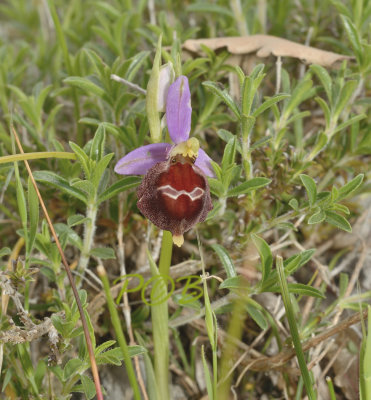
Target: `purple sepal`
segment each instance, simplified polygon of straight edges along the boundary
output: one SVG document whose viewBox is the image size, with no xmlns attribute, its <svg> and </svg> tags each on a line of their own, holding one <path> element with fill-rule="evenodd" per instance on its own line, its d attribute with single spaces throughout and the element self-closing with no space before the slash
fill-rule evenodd
<svg viewBox="0 0 371 400">
<path fill-rule="evenodd" d="M 188 81 L 188 78 L 184 76 L 180 76 L 169 88 L 167 97 L 166 112 L 166 116 L 169 135 L 175 144 L 188 140 L 191 127 L 191 115 L 192 111 L 191 104 L 191 98 Z"/>
<path fill-rule="evenodd" d="M 154 143 L 156 144 L 151 144 L 140 147 L 133 151 L 129 153 L 119 160 L 114 169 L 116 173 L 124 175 L 142 175 L 146 174 L 149 169 L 158 163 L 166 160 L 171 149 L 172 145 L 168 143 Z"/>
<path fill-rule="evenodd" d="M 195 165 L 201 169 L 205 175 L 211 177 L 215 177 L 215 175 L 214 171 L 210 162 L 211 158 L 207 155 L 205 151 L 200 148 L 198 152 L 198 156 L 196 160 Z"/>
</svg>

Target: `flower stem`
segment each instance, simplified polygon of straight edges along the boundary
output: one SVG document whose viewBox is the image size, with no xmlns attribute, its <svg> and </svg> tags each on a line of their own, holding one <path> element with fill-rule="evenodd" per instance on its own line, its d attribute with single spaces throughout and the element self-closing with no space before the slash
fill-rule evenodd
<svg viewBox="0 0 371 400">
<path fill-rule="evenodd" d="M 169 393 L 169 346 L 168 323 L 168 313 L 167 290 L 166 285 L 154 285 L 153 290 L 154 298 L 167 299 L 152 305 L 151 309 L 153 329 L 154 355 L 154 367 L 156 380 L 158 385 L 159 397 L 162 400 L 167 400 L 170 398 Z M 171 261 L 173 241 L 172 240 L 172 234 L 168 231 L 164 231 L 163 235 L 158 272 L 161 279 L 165 282 L 169 273 Z"/>
<path fill-rule="evenodd" d="M 130 383 L 132 387 L 134 394 L 134 400 L 140 400 L 141 398 L 140 391 L 135 374 L 133 365 L 132 364 L 129 353 L 129 349 L 122 329 L 121 324 L 117 310 L 113 299 L 110 291 L 110 287 L 106 272 L 103 266 L 99 265 L 97 269 L 98 274 L 101 279 L 105 293 L 113 327 L 115 331 L 116 337 L 124 356 L 124 360 L 126 368 Z"/>
</svg>

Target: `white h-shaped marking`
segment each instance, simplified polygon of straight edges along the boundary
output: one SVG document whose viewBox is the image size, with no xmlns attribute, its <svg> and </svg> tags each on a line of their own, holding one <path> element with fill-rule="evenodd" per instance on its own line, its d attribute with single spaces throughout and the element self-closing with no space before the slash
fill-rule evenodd
<svg viewBox="0 0 371 400">
<path fill-rule="evenodd" d="M 174 200 L 177 200 L 179 196 L 184 195 L 188 195 L 192 202 L 202 197 L 204 193 L 204 190 L 199 187 L 194 188 L 191 193 L 185 190 L 177 190 L 173 188 L 173 187 L 169 185 L 165 185 L 158 188 L 158 190 L 162 192 L 165 195 L 169 197 Z"/>
</svg>

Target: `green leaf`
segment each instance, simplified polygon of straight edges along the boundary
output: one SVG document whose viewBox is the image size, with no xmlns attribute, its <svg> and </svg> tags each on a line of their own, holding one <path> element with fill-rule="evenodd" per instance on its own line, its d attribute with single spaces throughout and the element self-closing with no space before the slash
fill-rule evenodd
<svg viewBox="0 0 371 400">
<path fill-rule="evenodd" d="M 76 155 L 78 161 L 85 174 L 85 175 L 88 179 L 90 177 L 89 158 L 82 148 L 80 147 L 76 144 L 70 141 L 69 144 L 71 148 Z"/>
<path fill-rule="evenodd" d="M 96 392 L 95 385 L 94 383 L 89 377 L 85 375 L 81 375 L 81 380 L 83 391 L 85 395 L 88 400 L 92 399 L 95 396 Z"/>
<path fill-rule="evenodd" d="M 326 298 L 323 293 L 319 290 L 308 285 L 296 283 L 288 283 L 288 289 L 290 293 L 301 295 L 309 296 L 323 299 Z M 281 292 L 281 289 L 279 285 L 277 285 L 272 287 L 267 291 L 272 292 Z"/>
<path fill-rule="evenodd" d="M 326 216 L 325 212 L 323 210 L 319 209 L 318 211 L 311 216 L 308 220 L 308 224 L 317 224 L 325 220 Z"/>
<path fill-rule="evenodd" d="M 234 264 L 228 253 L 224 247 L 218 244 L 212 244 L 211 246 L 212 248 L 217 254 L 220 259 L 225 270 L 228 278 L 236 277 L 237 275 Z"/>
<path fill-rule="evenodd" d="M 213 395 L 213 386 L 211 376 L 208 365 L 206 361 L 204 349 L 204 345 L 202 345 L 201 348 L 201 353 L 204 371 L 205 378 L 207 391 L 208 397 L 210 399 L 215 399 L 215 397 Z"/>
<path fill-rule="evenodd" d="M 326 123 L 326 129 L 330 126 L 331 118 L 331 112 L 329 107 L 327 103 L 320 97 L 315 97 L 315 99 L 322 109 L 322 111 L 323 111 Z"/>
<path fill-rule="evenodd" d="M 227 143 L 232 139 L 236 137 L 235 135 L 227 130 L 223 129 L 219 129 L 217 132 L 218 136 L 224 141 Z M 236 140 L 236 149 L 241 155 L 242 151 L 241 148 L 241 144 Z"/>
<path fill-rule="evenodd" d="M 81 250 L 82 248 L 82 240 L 78 234 L 64 223 L 58 223 L 54 224 L 55 229 L 60 239 L 62 245 L 63 247 L 63 243 L 67 243 L 67 241 Z"/>
<path fill-rule="evenodd" d="M 339 201 L 344 199 L 350 196 L 362 183 L 364 176 L 364 174 L 359 174 L 349 182 L 339 189 L 338 190 L 338 196 L 337 200 Z"/>
<path fill-rule="evenodd" d="M 322 150 L 324 149 L 328 142 L 328 138 L 326 134 L 323 132 L 321 132 L 317 137 L 317 139 L 315 145 L 310 154 L 309 158 L 312 159 Z"/>
<path fill-rule="evenodd" d="M 108 188 L 102 193 L 98 196 L 98 203 L 100 203 L 113 197 L 117 195 L 122 192 L 138 186 L 142 180 L 142 177 L 132 176 L 128 176 L 130 177 L 125 177 L 119 180 L 112 185 Z"/>
<path fill-rule="evenodd" d="M 285 276 L 290 276 L 309 261 L 315 252 L 315 249 L 309 249 L 297 254 L 290 257 L 284 261 L 284 270 Z M 264 283 L 260 288 L 260 292 L 268 291 L 277 284 L 277 280 L 278 278 L 277 274 L 277 270 L 273 270 L 270 275 L 270 276 Z"/>
<path fill-rule="evenodd" d="M 97 163 L 94 169 L 91 176 L 91 180 L 95 188 L 98 189 L 101 180 L 104 173 L 108 166 L 114 154 L 115 153 L 110 153 L 105 156 L 99 161 Z"/>
<path fill-rule="evenodd" d="M 272 97 L 266 99 L 263 104 L 262 104 L 252 113 L 253 117 L 257 117 L 265 111 L 270 108 L 275 104 L 278 103 L 278 102 L 290 97 L 290 94 L 277 94 Z"/>
<path fill-rule="evenodd" d="M 349 40 L 355 54 L 356 55 L 359 62 L 362 60 L 362 49 L 361 40 L 358 33 L 356 28 L 351 20 L 351 19 L 344 15 L 340 15 L 343 24 Z"/>
<path fill-rule="evenodd" d="M 250 151 L 252 151 L 267 144 L 272 140 L 272 136 L 270 135 L 262 138 L 253 143 L 250 147 Z"/>
<path fill-rule="evenodd" d="M 306 189 L 309 201 L 309 203 L 311 207 L 315 204 L 317 197 L 317 190 L 315 181 L 309 176 L 304 174 L 300 174 L 300 178 L 302 182 Z"/>
<path fill-rule="evenodd" d="M 114 340 L 109 340 L 96 347 L 96 348 L 94 352 L 96 357 L 98 355 L 110 347 L 111 347 L 117 342 Z"/>
<path fill-rule="evenodd" d="M 89 180 L 83 180 L 77 179 L 70 183 L 71 188 L 73 188 L 77 189 L 86 194 L 88 200 L 94 199 L 96 191 L 91 181 Z"/>
<path fill-rule="evenodd" d="M 242 281 L 240 276 L 234 276 L 226 279 L 219 285 L 219 289 L 239 289 L 243 287 L 243 281 Z"/>
<path fill-rule="evenodd" d="M 241 195 L 265 186 L 271 183 L 271 180 L 266 178 L 260 177 L 256 178 L 253 178 L 248 181 L 247 181 L 228 191 L 227 197 L 231 197 Z"/>
<path fill-rule="evenodd" d="M 80 88 L 81 89 L 90 94 L 92 94 L 100 98 L 103 98 L 105 94 L 105 90 L 91 81 L 89 79 L 75 76 L 64 78 L 63 82 L 74 87 Z"/>
<path fill-rule="evenodd" d="M 262 267 L 262 284 L 269 276 L 271 271 L 273 260 L 271 251 L 269 246 L 265 241 L 265 240 L 255 234 L 252 234 L 251 236 L 255 246 L 256 246 L 257 250 L 258 250 L 261 261 Z"/>
<path fill-rule="evenodd" d="M 334 111 L 333 116 L 336 120 L 340 115 L 340 114 L 344 109 L 348 103 L 357 86 L 358 82 L 355 80 L 348 80 L 342 87 L 336 103 Z"/>
<path fill-rule="evenodd" d="M 69 217 L 68 216 L 67 223 L 70 228 L 71 227 L 81 224 L 90 219 L 80 214 L 75 214 L 77 215 L 73 215 Z"/>
<path fill-rule="evenodd" d="M 216 95 L 223 101 L 224 101 L 231 110 L 237 117 L 239 119 L 241 118 L 241 114 L 239 109 L 238 107 L 230 95 L 225 89 L 221 89 L 217 83 L 209 81 L 207 81 L 202 83 L 202 85 L 209 89 L 210 91 Z"/>
<path fill-rule="evenodd" d="M 292 293 L 314 297 L 323 299 L 327 297 L 319 290 L 308 285 L 297 283 L 289 283 L 288 286 L 289 292 Z"/>
<path fill-rule="evenodd" d="M 336 211 L 339 211 L 345 214 L 349 215 L 350 213 L 350 212 L 349 208 L 342 204 L 336 203 L 334 205 L 333 203 L 332 209 Z"/>
<path fill-rule="evenodd" d="M 249 76 L 246 76 L 243 83 L 242 88 L 241 100 L 242 110 L 242 114 L 249 116 L 251 112 L 251 108 L 252 106 L 255 93 L 253 86 L 254 82 L 253 78 Z"/>
<path fill-rule="evenodd" d="M 237 141 L 235 135 L 234 137 L 230 139 L 225 147 L 221 165 L 223 171 L 224 171 L 230 166 L 234 163 L 235 159 L 236 151 L 236 147 Z"/>
<path fill-rule="evenodd" d="M 121 361 L 124 360 L 124 356 L 121 347 L 116 347 L 106 351 L 102 351 L 96 356 L 97 364 L 101 365 L 102 364 L 108 364 L 121 365 Z M 149 351 L 146 348 L 140 345 L 134 345 L 132 346 L 128 346 L 128 353 L 130 358 L 140 355 L 145 354 Z M 111 342 L 113 341 L 108 341 Z"/>
<path fill-rule="evenodd" d="M 329 74 L 325 68 L 319 65 L 310 65 L 310 70 L 314 72 L 316 74 L 320 81 L 326 93 L 329 103 L 332 104 L 332 82 L 331 78 Z"/>
<path fill-rule="evenodd" d="M 330 223 L 330 224 L 335 226 L 338 228 L 348 232 L 352 232 L 352 230 L 351 226 L 347 220 L 342 216 L 333 211 L 327 210 L 326 213 L 326 222 Z"/>
<path fill-rule="evenodd" d="M 296 107 L 310 95 L 310 90 L 313 84 L 311 80 L 307 79 L 305 79 L 300 82 L 293 91 L 291 97 L 288 102 L 284 110 L 283 114 L 283 118 L 286 120 L 288 119 L 290 115 Z"/>
<path fill-rule="evenodd" d="M 292 198 L 289 202 L 290 203 L 288 203 L 290 207 L 294 209 L 296 211 L 300 210 L 299 209 L 299 204 L 296 198 Z"/>
<path fill-rule="evenodd" d="M 209 178 L 208 180 L 210 188 L 211 193 L 218 197 L 222 197 L 224 194 L 224 187 L 222 183 L 218 180 L 214 178 Z"/>
<path fill-rule="evenodd" d="M 344 122 L 340 124 L 335 128 L 334 133 L 338 132 L 355 123 L 365 118 L 366 118 L 366 114 L 360 114 L 358 115 L 351 117 L 353 118 L 348 119 Z"/>
<path fill-rule="evenodd" d="M 90 158 L 95 161 L 97 161 L 101 160 L 104 155 L 105 139 L 105 128 L 104 124 L 99 124 L 99 125 L 95 133 L 91 144 L 90 151 Z"/>
<path fill-rule="evenodd" d="M 1 258 L 10 254 L 11 254 L 11 249 L 7 247 L 2 247 L 4 248 L 0 249 L 0 258 Z"/>
<path fill-rule="evenodd" d="M 39 200 L 35 189 L 30 178 L 28 180 L 28 194 L 29 216 L 30 222 L 29 235 L 28 250 L 30 253 L 33 247 L 36 235 L 38 225 L 39 217 Z"/>
<path fill-rule="evenodd" d="M 297 271 L 300 267 L 304 266 L 312 257 L 314 254 L 316 250 L 314 249 L 309 249 L 304 251 L 285 260 L 284 265 L 285 271 L 285 275 L 288 276 L 292 274 Z"/>
<path fill-rule="evenodd" d="M 77 358 L 71 358 L 66 364 L 63 370 L 63 373 L 64 381 L 66 381 L 74 375 L 78 373 L 83 364 L 83 361 Z"/>
<path fill-rule="evenodd" d="M 90 255 L 93 256 L 103 259 L 115 259 L 116 257 L 114 250 L 112 248 L 102 247 L 95 247 L 97 248 L 93 248 L 90 252 Z"/>
<path fill-rule="evenodd" d="M 194 298 L 194 296 L 186 293 L 177 293 L 172 295 L 172 298 L 175 303 L 181 307 L 186 307 L 194 310 L 198 312 L 200 312 L 202 308 L 202 305 L 200 301 Z"/>
<path fill-rule="evenodd" d="M 131 61 L 130 65 L 126 73 L 125 74 L 125 79 L 131 82 L 132 82 L 136 75 L 138 71 L 147 59 L 151 52 L 147 51 L 142 51 L 140 52 L 130 59 Z"/>
<path fill-rule="evenodd" d="M 258 309 L 252 305 L 250 304 L 248 304 L 246 308 L 247 308 L 247 312 L 249 315 L 256 323 L 262 330 L 264 330 L 268 328 L 268 324 L 266 319 L 263 313 Z"/>
<path fill-rule="evenodd" d="M 3 378 L 2 393 L 4 393 L 6 388 L 12 377 L 13 373 L 12 374 L 13 369 L 11 368 L 7 368 L 5 375 Z"/>
<path fill-rule="evenodd" d="M 62 191 L 67 194 L 80 200 L 85 203 L 87 202 L 87 198 L 83 192 L 77 189 L 70 186 L 67 180 L 52 172 L 48 171 L 37 171 L 33 173 L 35 180 L 48 184 Z"/>
</svg>

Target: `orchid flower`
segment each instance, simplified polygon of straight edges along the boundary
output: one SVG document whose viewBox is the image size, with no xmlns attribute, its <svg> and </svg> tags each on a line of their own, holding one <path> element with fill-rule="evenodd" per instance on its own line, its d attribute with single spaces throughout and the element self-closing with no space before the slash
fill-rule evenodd
<svg viewBox="0 0 371 400">
<path fill-rule="evenodd" d="M 214 176 L 209 157 L 199 146 L 197 138 L 189 138 L 192 108 L 190 102 L 190 93 L 187 76 L 180 76 L 169 87 L 166 99 L 166 120 L 170 137 L 174 144 L 164 143 L 156 143 L 142 146 L 131 152 L 119 160 L 115 167 L 115 173 L 129 175 L 145 175 L 137 190 L 138 198 L 138 207 L 143 214 L 159 228 L 170 231 L 173 235 L 173 242 L 180 247 L 184 243 L 183 233 L 192 228 L 196 223 L 204 221 L 208 213 L 212 208 L 209 186 L 205 175 Z"/>
</svg>

